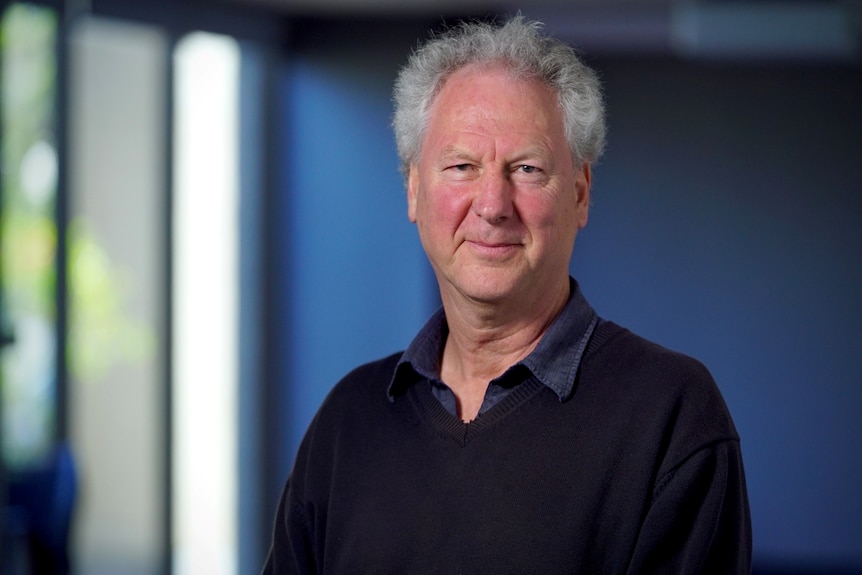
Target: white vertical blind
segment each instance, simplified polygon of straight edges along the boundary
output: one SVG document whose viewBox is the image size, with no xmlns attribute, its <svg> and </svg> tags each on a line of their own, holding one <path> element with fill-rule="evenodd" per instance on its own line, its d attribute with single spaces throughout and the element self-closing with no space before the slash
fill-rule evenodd
<svg viewBox="0 0 862 575">
<path fill-rule="evenodd" d="M 75 572 L 87 575 L 150 575 L 160 572 L 164 515 L 163 467 L 164 413 L 163 350 L 157 341 L 164 322 L 164 223 L 165 60 L 170 47 L 167 35 L 158 26 L 92 16 L 76 18 L 69 34 L 68 182 L 70 199 L 69 258 L 69 431 L 80 482 L 74 517 L 72 549 Z"/>
<path fill-rule="evenodd" d="M 173 274 L 174 319 L 173 372 L 174 435 L 173 444 L 173 495 L 174 567 L 176 575 L 234 575 L 237 570 L 237 425 L 236 394 L 237 390 L 238 226 L 238 97 L 239 47 L 233 38 L 198 32 L 185 36 L 175 51 L 174 263 Z"/>
</svg>

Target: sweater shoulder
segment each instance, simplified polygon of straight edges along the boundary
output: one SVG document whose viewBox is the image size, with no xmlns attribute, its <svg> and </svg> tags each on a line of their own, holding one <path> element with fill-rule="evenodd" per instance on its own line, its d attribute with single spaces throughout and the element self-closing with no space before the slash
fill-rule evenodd
<svg viewBox="0 0 862 575">
<path fill-rule="evenodd" d="M 403 352 L 398 352 L 383 358 L 363 364 L 353 369 L 338 381 L 329 392 L 321 405 L 318 416 L 333 415 L 346 410 L 350 412 L 370 408 L 375 404 L 388 403 L 387 388 L 393 376 L 397 363 Z"/>
<path fill-rule="evenodd" d="M 698 359 L 660 345 L 610 321 L 600 320 L 589 343 L 585 355 L 585 360 L 602 369 L 603 373 L 625 378 L 633 384 L 646 387 L 652 392 L 673 394 L 682 393 L 718 393 L 716 383 L 707 367 Z"/>
<path fill-rule="evenodd" d="M 349 393 L 353 391 L 359 391 L 365 388 L 382 386 L 382 391 L 385 395 L 386 389 L 394 373 L 395 368 L 404 352 L 400 351 L 387 356 L 361 365 L 348 372 L 333 388 L 333 392 L 340 393 Z"/>
<path fill-rule="evenodd" d="M 373 422 L 379 419 L 390 405 L 386 392 L 401 353 L 396 354 L 358 366 L 345 375 L 328 393 L 310 423 L 300 444 L 292 473 L 292 490 L 294 497 L 300 497 L 306 488 L 328 475 L 327 471 L 333 463 L 333 454 L 346 438 L 361 437 Z M 310 473 L 315 477 L 311 482 L 306 475 Z"/>
<path fill-rule="evenodd" d="M 667 348 L 644 338 L 612 322 L 602 320 L 597 326 L 584 358 L 580 383 L 583 393 L 625 422 L 655 438 L 659 438 L 666 448 L 665 465 L 673 466 L 697 451 L 725 441 L 737 442 L 739 437 L 721 392 L 711 373 L 703 363 L 693 357 Z"/>
</svg>

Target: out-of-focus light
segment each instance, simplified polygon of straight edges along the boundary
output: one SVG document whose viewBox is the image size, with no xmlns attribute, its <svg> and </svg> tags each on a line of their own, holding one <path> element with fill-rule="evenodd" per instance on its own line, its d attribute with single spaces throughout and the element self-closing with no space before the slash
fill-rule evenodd
<svg viewBox="0 0 862 575">
<path fill-rule="evenodd" d="M 57 177 L 57 156 L 54 147 L 45 141 L 40 141 L 32 145 L 21 160 L 20 169 L 20 180 L 23 193 L 30 203 L 36 208 L 44 208 L 54 195 Z"/>
<path fill-rule="evenodd" d="M 754 3 L 750 2 L 685 2 L 674 5 L 671 14 L 671 43 L 676 52 L 693 57 L 712 58 L 761 59 L 852 59 L 858 56 L 858 47 L 849 11 L 845 6 L 837 3 L 791 2 Z"/>
<path fill-rule="evenodd" d="M 174 335 L 173 346 L 173 456 L 174 572 L 178 575 L 234 575 L 237 570 L 237 357 L 238 273 L 237 269 L 238 217 L 238 151 L 237 147 L 239 47 L 233 38 L 196 32 L 183 39 L 176 49 L 174 225 L 173 268 Z"/>
</svg>

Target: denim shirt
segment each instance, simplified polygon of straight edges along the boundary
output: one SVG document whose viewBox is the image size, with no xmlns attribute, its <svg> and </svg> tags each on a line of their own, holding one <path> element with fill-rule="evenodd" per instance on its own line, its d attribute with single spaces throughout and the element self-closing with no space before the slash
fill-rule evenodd
<svg viewBox="0 0 862 575">
<path fill-rule="evenodd" d="M 584 297 L 576 281 L 570 277 L 570 297 L 565 307 L 554 320 L 533 351 L 526 357 L 489 383 L 479 414 L 487 412 L 517 386 L 532 377 L 555 392 L 561 401 L 565 401 L 572 393 L 577 370 L 590 337 L 598 321 L 597 315 Z M 457 404 L 454 392 L 440 379 L 441 361 L 448 330 L 444 309 L 440 308 L 429 320 L 416 336 L 401 357 L 397 365 L 388 389 L 389 397 L 392 402 L 410 385 L 423 382 L 431 387 L 434 395 L 452 415 L 457 417 Z"/>
</svg>

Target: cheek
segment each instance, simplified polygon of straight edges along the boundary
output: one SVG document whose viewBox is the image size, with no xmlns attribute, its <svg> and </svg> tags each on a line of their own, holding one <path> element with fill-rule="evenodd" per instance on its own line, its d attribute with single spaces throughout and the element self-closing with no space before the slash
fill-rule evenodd
<svg viewBox="0 0 862 575">
<path fill-rule="evenodd" d="M 520 206 L 519 214 L 524 225 L 534 235 L 540 236 L 545 243 L 552 249 L 560 248 L 573 241 L 578 228 L 578 214 L 574 202 L 566 202 L 551 198 L 542 198 L 524 202 Z"/>
<path fill-rule="evenodd" d="M 446 232 L 453 233 L 459 228 L 469 212 L 470 204 L 468 196 L 456 190 L 443 188 L 441 187 L 434 190 L 420 198 L 418 207 L 420 227 L 427 231 Z"/>
<path fill-rule="evenodd" d="M 518 214 L 525 227 L 543 231 L 543 233 L 552 234 L 557 227 L 568 217 L 568 208 L 559 202 L 555 201 L 551 198 L 541 196 L 533 197 L 526 195 L 521 197 L 517 207 Z"/>
</svg>

